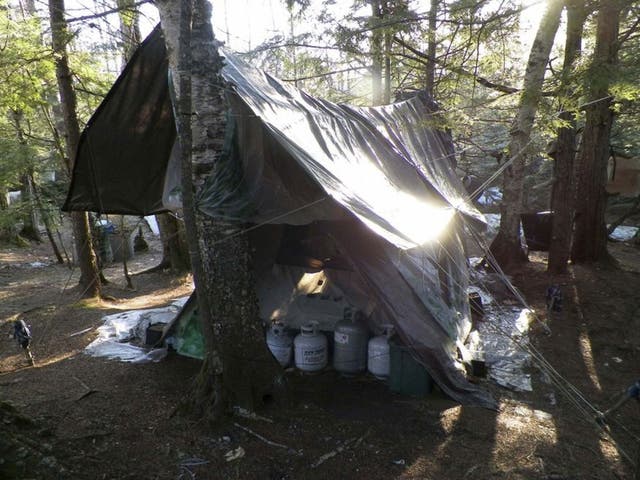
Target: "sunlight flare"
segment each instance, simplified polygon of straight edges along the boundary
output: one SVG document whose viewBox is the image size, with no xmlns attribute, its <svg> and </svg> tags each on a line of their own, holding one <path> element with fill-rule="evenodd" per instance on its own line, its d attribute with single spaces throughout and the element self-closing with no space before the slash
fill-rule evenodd
<svg viewBox="0 0 640 480">
<path fill-rule="evenodd" d="M 504 458 L 505 448 L 511 451 L 513 456 L 519 451 L 526 452 L 532 442 L 538 445 L 554 446 L 558 444 L 558 434 L 554 418 L 550 413 L 532 408 L 526 405 L 517 402 L 503 401 L 500 406 L 499 412 L 496 418 L 496 437 L 509 439 L 509 444 L 494 450 L 494 459 L 497 464 Z"/>
<path fill-rule="evenodd" d="M 578 340 L 578 344 L 583 361 L 589 377 L 595 388 L 600 392 L 602 392 L 602 387 L 600 383 L 594 358 L 591 340 L 588 335 L 584 326 L 585 324 L 585 319 L 582 307 L 581 299 L 576 286 L 574 284 L 572 288 L 573 300 L 576 307 L 577 314 L 583 326 L 579 334 Z"/>
<path fill-rule="evenodd" d="M 365 161 L 356 164 L 345 163 L 335 165 L 339 178 L 343 180 L 346 188 L 350 191 L 352 196 L 366 202 L 368 207 L 374 212 L 382 212 L 386 220 L 391 223 L 392 230 L 396 230 L 397 244 L 407 248 L 418 246 L 437 239 L 444 231 L 451 221 L 455 213 L 455 209 L 441 202 L 433 201 L 427 201 L 403 190 L 391 182 L 388 176 L 375 166 L 375 162 Z M 368 220 L 364 214 L 358 217 L 371 229 L 384 237 L 394 233 L 388 230 L 383 233 L 379 225 Z M 340 203 L 349 204 L 351 199 L 337 191 L 331 193 Z"/>
<path fill-rule="evenodd" d="M 78 350 L 73 350 L 56 355 L 44 358 L 44 359 L 36 359 L 35 363 L 33 368 L 39 368 L 51 365 L 76 356 L 81 352 Z"/>
<path fill-rule="evenodd" d="M 599 392 L 602 392 L 602 387 L 600 383 L 593 354 L 591 341 L 588 335 L 585 331 L 581 331 L 578 340 L 580 350 L 588 376 Z"/>
<path fill-rule="evenodd" d="M 462 406 L 458 406 L 445 410 L 440 416 L 440 424 L 446 434 L 451 434 L 459 421 L 461 414 L 462 410 Z"/>
<path fill-rule="evenodd" d="M 599 448 L 604 458 L 608 459 L 610 462 L 614 463 L 621 464 L 623 460 L 619 451 L 620 447 L 615 445 L 609 439 L 605 438 L 600 438 L 598 441 Z"/>
</svg>

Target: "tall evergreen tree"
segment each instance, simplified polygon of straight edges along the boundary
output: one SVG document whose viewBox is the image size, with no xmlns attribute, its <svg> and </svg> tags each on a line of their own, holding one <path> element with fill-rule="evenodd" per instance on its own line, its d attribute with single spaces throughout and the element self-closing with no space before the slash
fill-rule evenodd
<svg viewBox="0 0 640 480">
<path fill-rule="evenodd" d="M 596 45 L 587 76 L 588 101 L 586 107 L 586 119 L 579 156 L 578 196 L 579 201 L 576 207 L 575 234 L 571 257 L 574 262 L 585 262 L 605 259 L 607 255 L 607 240 L 605 214 L 607 200 L 605 188 L 606 182 L 606 168 L 610 150 L 609 143 L 613 119 L 611 85 L 618 72 L 618 39 L 621 11 L 625 2 L 621 0 L 601 0 L 598 5 L 596 37 Z"/>
<path fill-rule="evenodd" d="M 68 171 L 72 172 L 80 136 L 80 129 L 76 109 L 76 96 L 73 88 L 71 72 L 68 61 L 67 46 L 69 38 L 65 17 L 65 9 L 64 0 L 49 0 L 49 10 L 51 30 L 52 45 L 56 60 L 56 73 L 65 130 L 65 138 L 67 165 Z M 101 292 L 99 273 L 96 256 L 92 246 L 88 216 L 87 212 L 73 212 L 71 215 L 76 252 L 81 274 L 79 282 L 83 297 L 99 297 Z"/>
<path fill-rule="evenodd" d="M 581 52 L 581 48 L 584 25 L 587 16 L 587 12 L 584 0 L 569 0 L 567 4 L 567 22 L 563 68 L 560 81 L 559 98 L 560 111 L 559 118 L 562 122 L 558 132 L 553 153 L 554 163 L 554 182 L 551 195 L 552 227 L 548 264 L 548 271 L 555 273 L 565 273 L 569 261 L 573 231 L 573 217 L 575 206 L 575 174 L 574 161 L 577 149 L 577 109 L 574 91 L 577 86 L 575 82 L 575 64 Z"/>
</svg>

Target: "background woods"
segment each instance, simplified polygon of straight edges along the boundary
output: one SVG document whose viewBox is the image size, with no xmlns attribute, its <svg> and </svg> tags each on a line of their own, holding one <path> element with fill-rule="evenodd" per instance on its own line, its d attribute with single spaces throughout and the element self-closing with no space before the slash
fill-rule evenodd
<svg viewBox="0 0 640 480">
<path fill-rule="evenodd" d="M 353 104 L 372 105 L 385 103 L 426 89 L 441 107 L 440 126 L 451 129 L 457 149 L 458 172 L 480 185 L 508 160 L 503 220 L 499 242 L 509 237 L 508 248 L 495 248 L 499 252 L 515 252 L 518 213 L 550 209 L 553 190 L 558 196 L 555 229 L 551 266 L 560 272 L 567 262 L 569 247 L 563 244 L 574 238 L 573 261 L 596 260 L 606 252 L 604 215 L 609 198 L 605 190 L 607 178 L 604 168 L 612 153 L 631 158 L 638 152 L 631 125 L 635 124 L 637 87 L 633 79 L 637 72 L 636 2 L 589 3 L 567 2 L 533 3 L 464 3 L 433 1 L 427 5 L 406 1 L 364 2 L 289 2 L 277 6 L 270 20 L 229 19 L 234 7 L 214 3 L 213 16 L 216 37 L 246 54 L 251 61 L 314 95 Z M 36 213 L 48 224 L 54 238 L 57 211 L 68 179 L 68 136 L 63 120 L 65 107 L 57 100 L 56 65 L 60 57 L 53 54 L 47 11 L 38 2 L 6 2 L 2 32 L 8 43 L 0 60 L 7 75 L 1 98 L 4 107 L 2 185 L 4 192 L 22 192 L 20 202 L 4 200 L 2 228 L 7 240 L 38 237 L 32 226 Z M 70 79 L 77 98 L 77 114 L 81 129 L 140 39 L 140 29 L 149 32 L 156 14 L 152 6 L 123 2 L 89 8 L 68 7 L 69 36 L 55 48 L 67 47 L 70 67 Z M 514 132 L 525 133 L 527 149 L 514 149 Z M 530 135 L 517 125 L 526 105 Z M 552 14 L 559 27 L 531 24 L 532 19 L 546 21 Z M 610 126 L 596 133 L 591 125 L 602 125 L 605 117 Z M 572 207 L 571 192 L 585 201 Z M 549 53 L 537 52 L 544 37 Z M 174 261 L 180 269 L 184 263 L 179 254 Z M 501 186 L 498 178 L 485 187 Z M 575 236 L 568 234 L 575 218 Z M 53 13 L 66 5 L 53 4 Z"/>
</svg>

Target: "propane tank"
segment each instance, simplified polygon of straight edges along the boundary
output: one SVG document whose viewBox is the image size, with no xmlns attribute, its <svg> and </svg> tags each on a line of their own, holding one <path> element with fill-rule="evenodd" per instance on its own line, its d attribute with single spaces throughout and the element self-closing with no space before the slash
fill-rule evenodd
<svg viewBox="0 0 640 480">
<path fill-rule="evenodd" d="M 292 349 L 292 338 L 286 333 L 285 326 L 281 323 L 277 322 L 272 324 L 271 328 L 267 331 L 266 338 L 267 345 L 272 354 L 282 367 L 286 367 L 291 363 Z"/>
<path fill-rule="evenodd" d="M 334 351 L 333 364 L 336 371 L 346 374 L 353 374 L 362 372 L 366 369 L 367 349 L 367 343 L 369 336 L 368 329 L 363 325 L 360 312 L 352 313 L 350 307 L 346 307 L 343 320 L 338 321 L 335 326 L 334 335 Z"/>
<path fill-rule="evenodd" d="M 393 326 L 389 325 L 383 325 L 383 334 L 371 338 L 368 344 L 368 371 L 377 378 L 384 380 L 388 378 L 390 373 L 390 351 L 389 338 L 391 337 L 393 330 Z"/>
<path fill-rule="evenodd" d="M 328 362 L 328 350 L 327 339 L 325 335 L 317 330 L 317 321 L 301 327 L 301 332 L 294 338 L 294 350 L 295 366 L 299 369 L 306 372 L 315 372 L 324 369 Z"/>
</svg>

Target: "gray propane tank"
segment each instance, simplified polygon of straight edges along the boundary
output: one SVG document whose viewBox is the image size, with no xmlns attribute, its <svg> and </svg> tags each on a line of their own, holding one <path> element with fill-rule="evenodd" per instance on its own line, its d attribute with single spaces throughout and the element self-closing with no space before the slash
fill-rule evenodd
<svg viewBox="0 0 640 480">
<path fill-rule="evenodd" d="M 389 377 L 390 371 L 390 350 L 389 339 L 393 332 L 393 325 L 383 325 L 383 334 L 371 338 L 368 344 L 368 371 L 378 379 L 385 380 Z"/>
<path fill-rule="evenodd" d="M 317 330 L 317 321 L 301 327 L 301 332 L 294 338 L 294 352 L 295 366 L 299 369 L 306 372 L 314 372 L 319 371 L 326 367 L 328 362 L 328 345 L 326 336 Z"/>
<path fill-rule="evenodd" d="M 346 374 L 354 374 L 362 372 L 366 369 L 367 351 L 367 344 L 369 336 L 369 331 L 363 323 L 360 317 L 362 316 L 359 311 L 354 315 L 349 307 L 346 307 L 343 320 L 338 321 L 335 326 L 334 335 L 334 350 L 333 365 L 336 371 Z"/>
<path fill-rule="evenodd" d="M 293 340 L 286 332 L 284 324 L 275 321 L 271 326 L 266 335 L 266 339 L 267 345 L 272 354 L 282 367 L 287 367 L 291 361 Z"/>
</svg>

